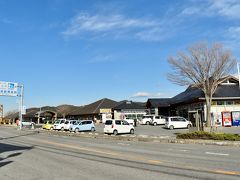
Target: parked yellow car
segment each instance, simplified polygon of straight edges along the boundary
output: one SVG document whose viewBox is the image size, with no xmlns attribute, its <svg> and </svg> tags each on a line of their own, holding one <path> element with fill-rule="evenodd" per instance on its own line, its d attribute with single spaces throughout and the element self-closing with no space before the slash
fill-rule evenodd
<svg viewBox="0 0 240 180">
<path fill-rule="evenodd" d="M 43 129 L 52 130 L 53 128 L 53 126 L 54 122 L 52 121 L 45 121 L 43 125 L 42 126 Z"/>
</svg>

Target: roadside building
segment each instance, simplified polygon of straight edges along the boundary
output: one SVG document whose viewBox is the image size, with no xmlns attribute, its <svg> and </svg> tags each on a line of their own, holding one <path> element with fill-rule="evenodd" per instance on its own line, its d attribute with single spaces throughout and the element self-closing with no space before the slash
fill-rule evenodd
<svg viewBox="0 0 240 180">
<path fill-rule="evenodd" d="M 113 109 L 114 115 L 114 119 L 141 119 L 147 112 L 146 106 L 145 104 L 147 103 L 135 102 L 125 100 L 118 103 Z"/>
<path fill-rule="evenodd" d="M 112 108 L 116 106 L 119 103 L 115 101 L 110 99 L 104 98 L 93 103 L 83 106 L 80 107 L 70 113 L 69 113 L 68 117 L 70 118 L 79 119 L 91 119 L 97 121 L 95 120 L 111 119 L 113 115 L 112 112 Z"/>
<path fill-rule="evenodd" d="M 205 97 L 203 91 L 195 87 L 190 86 L 183 92 L 179 94 L 172 98 L 166 99 L 159 98 L 157 99 L 148 99 L 147 103 L 147 107 L 152 114 L 156 113 L 156 109 L 159 115 L 167 115 L 169 116 L 178 115 L 182 116 L 191 120 L 194 126 L 198 123 L 206 122 L 206 108 Z M 211 123 L 212 125 L 227 126 L 236 125 L 240 125 L 240 94 L 239 83 L 238 79 L 232 76 L 228 76 L 228 78 L 220 83 L 217 88 L 214 94 L 213 94 L 211 110 L 211 118 L 212 116 Z"/>
<path fill-rule="evenodd" d="M 26 113 L 27 114 L 23 115 L 23 119 L 37 123 L 42 123 L 46 120 L 55 120 L 61 118 L 65 118 L 69 113 L 77 108 L 76 106 L 68 105 L 59 105 L 61 106 L 54 107 L 50 106 L 46 106 L 37 108 L 30 108 L 26 109 Z M 18 118 L 19 120 L 19 112 L 15 112 L 17 113 L 10 114 L 4 118 L 11 119 L 12 119 L 15 123 Z"/>
</svg>

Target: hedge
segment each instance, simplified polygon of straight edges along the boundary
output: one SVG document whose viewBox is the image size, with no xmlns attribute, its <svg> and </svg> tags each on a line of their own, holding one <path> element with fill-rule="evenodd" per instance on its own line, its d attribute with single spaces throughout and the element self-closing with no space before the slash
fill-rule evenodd
<svg viewBox="0 0 240 180">
<path fill-rule="evenodd" d="M 221 140 L 236 141 L 240 141 L 240 135 L 238 134 L 221 133 L 212 133 L 201 131 L 196 131 L 198 132 L 186 133 L 182 133 L 176 134 L 177 139 L 198 139 L 215 140 Z"/>
</svg>

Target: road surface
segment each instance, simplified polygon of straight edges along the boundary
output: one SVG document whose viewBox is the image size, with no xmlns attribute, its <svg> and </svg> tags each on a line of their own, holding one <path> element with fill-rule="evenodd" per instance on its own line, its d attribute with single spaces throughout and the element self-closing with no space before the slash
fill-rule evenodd
<svg viewBox="0 0 240 180">
<path fill-rule="evenodd" d="M 21 131 L 11 128 L 0 127 L 0 168 L 1 180 L 15 179 L 20 180 L 37 180 L 42 179 L 59 180 L 84 179 L 108 180 L 129 179 L 133 180 L 180 179 L 236 179 L 240 179 L 240 149 L 236 147 L 184 144 L 166 144 L 142 142 L 117 141 L 106 139 L 96 139 L 79 137 L 57 136 L 49 135 L 35 131 Z"/>
</svg>

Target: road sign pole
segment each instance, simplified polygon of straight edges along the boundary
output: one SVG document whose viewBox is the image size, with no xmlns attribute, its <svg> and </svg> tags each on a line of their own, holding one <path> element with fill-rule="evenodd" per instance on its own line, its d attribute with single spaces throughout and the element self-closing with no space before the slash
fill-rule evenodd
<svg viewBox="0 0 240 180">
<path fill-rule="evenodd" d="M 24 93 L 23 89 L 24 91 L 24 86 L 22 85 L 20 85 L 21 90 L 20 99 L 20 108 L 19 112 L 20 124 L 20 131 L 22 128 L 22 120 L 23 120 L 22 116 L 23 102 L 23 91 Z"/>
</svg>

